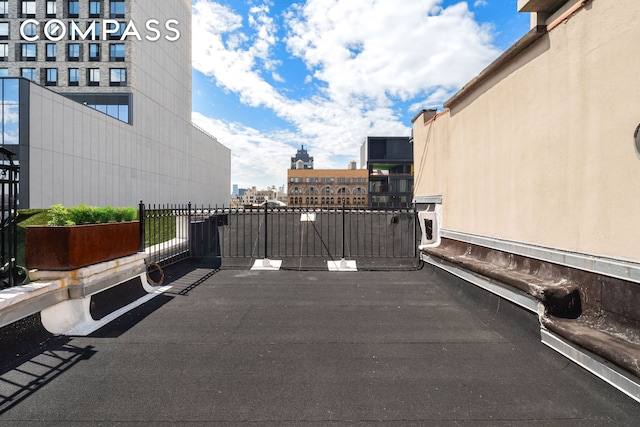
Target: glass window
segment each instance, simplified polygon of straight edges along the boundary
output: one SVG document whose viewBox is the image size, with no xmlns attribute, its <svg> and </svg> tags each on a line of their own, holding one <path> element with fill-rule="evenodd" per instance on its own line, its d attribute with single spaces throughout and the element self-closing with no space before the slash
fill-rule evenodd
<svg viewBox="0 0 640 427">
<path fill-rule="evenodd" d="M 122 68 L 120 69 L 111 69 L 110 72 L 110 86 L 126 86 L 126 69 Z"/>
<path fill-rule="evenodd" d="M 96 68 L 92 68 L 88 69 L 88 85 L 91 86 L 99 86 L 100 82 L 100 69 Z"/>
<path fill-rule="evenodd" d="M 8 59 L 8 44 L 4 43 L 3 43 L 1 44 L 0 45 L 0 61 L 7 61 Z"/>
<path fill-rule="evenodd" d="M 4 114 L 0 120 L 0 124 L 2 137 L 1 144 L 18 144 L 19 142 L 20 113 L 19 96 L 19 83 L 18 79 L 1 80 L 0 84 L 2 89 L 3 107 Z M 4 76 L 7 75 L 3 73 L 0 75 Z"/>
<path fill-rule="evenodd" d="M 56 59 L 57 51 L 57 47 L 55 43 L 48 43 L 50 44 L 46 44 L 46 60 L 49 61 L 55 61 Z"/>
<path fill-rule="evenodd" d="M 9 12 L 8 5 L 8 1 L 0 1 L 0 16 L 5 17 L 8 15 L 8 10 Z"/>
<path fill-rule="evenodd" d="M 101 11 L 101 1 L 90 1 L 89 4 L 89 17 L 100 17 Z"/>
<path fill-rule="evenodd" d="M 0 77 L 8 77 L 9 73 L 8 72 L 8 68 L 0 68 Z"/>
<path fill-rule="evenodd" d="M 92 40 L 99 40 L 101 35 L 101 31 L 100 22 L 96 21 L 91 22 L 94 24 L 94 32 L 95 38 Z M 90 23 L 89 25 L 91 25 Z"/>
<path fill-rule="evenodd" d="M 121 40 L 122 36 L 123 35 L 126 28 L 126 23 L 122 22 L 120 22 L 116 24 L 114 23 L 107 23 L 109 31 L 113 31 L 115 26 L 117 26 L 116 31 L 111 33 L 109 33 L 109 40 Z"/>
<path fill-rule="evenodd" d="M 21 68 L 21 76 L 32 81 L 35 81 L 36 75 L 35 76 L 36 71 L 35 68 Z"/>
<path fill-rule="evenodd" d="M 111 0 L 110 5 L 110 17 L 113 18 L 124 18 L 125 16 L 125 4 L 124 0 Z"/>
<path fill-rule="evenodd" d="M 37 31 L 37 27 L 35 23 L 28 23 L 28 24 L 24 26 L 24 34 L 29 37 L 32 37 L 36 35 Z"/>
<path fill-rule="evenodd" d="M 26 17 L 35 17 L 36 11 L 36 1 L 30 0 L 23 0 L 22 3 L 21 13 L 21 17 L 25 18 Z"/>
<path fill-rule="evenodd" d="M 78 86 L 79 84 L 79 69 L 77 68 L 69 68 L 69 86 Z"/>
<path fill-rule="evenodd" d="M 55 68 L 46 68 L 45 71 L 45 86 L 56 86 L 57 84 L 57 69 Z"/>
<path fill-rule="evenodd" d="M 34 61 L 36 60 L 37 52 L 36 44 L 34 43 L 24 43 L 22 44 L 21 53 L 21 60 L 24 61 Z"/>
<path fill-rule="evenodd" d="M 46 11 L 47 17 L 51 18 L 56 16 L 57 9 L 56 5 L 56 1 L 47 1 L 46 6 Z"/>
<path fill-rule="evenodd" d="M 73 26 L 74 22 L 69 22 L 68 25 L 68 39 L 71 40 L 77 40 L 79 39 L 79 35 L 80 25 L 78 22 L 75 22 L 75 27 Z M 78 28 L 78 30 L 75 29 Z"/>
<path fill-rule="evenodd" d="M 79 1 L 75 0 L 69 0 L 68 3 L 68 17 L 75 18 L 79 17 Z"/>
<path fill-rule="evenodd" d="M 117 118 L 122 121 L 129 123 L 129 106 L 127 105 L 119 105 L 118 108 L 118 114 Z"/>
<path fill-rule="evenodd" d="M 69 27 L 68 36 L 69 40 L 100 40 L 100 22 L 96 20 L 97 21 L 89 21 L 83 29 L 82 25 L 78 21 L 69 22 Z"/>
<path fill-rule="evenodd" d="M 123 62 L 125 59 L 125 44 L 117 43 L 119 44 L 111 44 L 110 47 L 110 61 L 115 62 Z"/>
<path fill-rule="evenodd" d="M 72 43 L 68 44 L 68 61 L 80 61 L 80 44 L 78 43 Z"/>
<path fill-rule="evenodd" d="M 0 22 L 0 39 L 3 40 L 7 40 L 9 37 L 9 23 L 7 22 Z"/>
<path fill-rule="evenodd" d="M 90 45 L 89 43 L 89 61 L 100 61 L 101 57 L 100 52 L 100 44 L 95 43 L 91 43 Z"/>
</svg>

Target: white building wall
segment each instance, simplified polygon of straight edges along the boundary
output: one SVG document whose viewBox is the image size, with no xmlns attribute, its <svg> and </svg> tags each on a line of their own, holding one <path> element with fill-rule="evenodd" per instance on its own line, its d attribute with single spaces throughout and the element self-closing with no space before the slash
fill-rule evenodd
<svg viewBox="0 0 640 427">
<path fill-rule="evenodd" d="M 228 204 L 228 190 L 230 186 L 230 150 L 185 121 L 175 118 L 170 122 L 156 124 L 166 136 L 155 139 L 145 134 L 145 126 L 132 126 L 62 96 L 38 85 L 30 84 L 29 208 L 44 208 L 59 203 L 69 206 L 82 203 L 94 205 L 135 206 L 141 200 L 150 203 L 167 203 Z"/>
</svg>

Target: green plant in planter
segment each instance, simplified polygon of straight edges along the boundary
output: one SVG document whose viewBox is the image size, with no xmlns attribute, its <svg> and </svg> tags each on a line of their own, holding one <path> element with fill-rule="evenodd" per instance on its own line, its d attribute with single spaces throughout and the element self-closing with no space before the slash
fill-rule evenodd
<svg viewBox="0 0 640 427">
<path fill-rule="evenodd" d="M 130 221 L 134 221 L 137 217 L 137 210 L 132 207 L 120 207 L 115 209 L 114 214 L 114 220 L 117 222 Z"/>
<path fill-rule="evenodd" d="M 51 219 L 47 224 L 51 226 L 60 226 L 92 224 L 115 222 L 132 221 L 136 219 L 137 215 L 136 209 L 131 207 L 115 208 L 108 206 L 100 208 L 83 204 L 69 208 L 66 208 L 60 204 L 51 207 L 50 211 Z"/>
<path fill-rule="evenodd" d="M 100 213 L 99 208 L 85 205 L 86 204 L 80 204 L 82 205 L 75 206 L 68 209 L 69 211 L 70 219 L 73 223 L 77 225 L 88 224 L 93 224 L 100 223 L 101 216 Z"/>
<path fill-rule="evenodd" d="M 70 219 L 69 215 L 69 211 L 64 206 L 60 204 L 56 204 L 50 208 L 50 219 L 47 224 L 51 226 L 62 226 L 75 225 Z"/>
<path fill-rule="evenodd" d="M 111 206 L 108 205 L 98 210 L 98 218 L 100 223 L 106 223 L 110 222 L 115 221 L 115 210 L 116 209 Z"/>
</svg>

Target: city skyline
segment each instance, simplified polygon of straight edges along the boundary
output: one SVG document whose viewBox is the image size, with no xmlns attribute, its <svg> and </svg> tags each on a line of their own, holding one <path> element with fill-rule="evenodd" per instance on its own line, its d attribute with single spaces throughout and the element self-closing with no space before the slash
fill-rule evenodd
<svg viewBox="0 0 640 427">
<path fill-rule="evenodd" d="M 344 168 L 352 160 L 358 158 L 359 147 L 367 136 L 409 136 L 412 117 L 424 108 L 437 108 L 529 30 L 529 14 L 517 14 L 517 0 L 473 0 L 467 1 L 437 0 L 407 0 L 401 3 L 373 0 L 352 0 L 344 2 L 307 1 L 303 3 L 262 1 L 195 0 L 193 6 L 193 121 L 232 150 L 232 182 L 242 187 L 284 185 L 290 156 L 303 144 L 315 158 L 318 168 Z"/>
</svg>

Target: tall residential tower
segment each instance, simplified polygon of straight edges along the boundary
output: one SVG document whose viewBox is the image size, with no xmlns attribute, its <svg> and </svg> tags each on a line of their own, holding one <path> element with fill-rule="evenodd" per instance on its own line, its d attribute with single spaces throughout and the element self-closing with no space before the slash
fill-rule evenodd
<svg viewBox="0 0 640 427">
<path fill-rule="evenodd" d="M 10 0 L 0 2 L 0 70 L 4 108 L 2 146 L 16 153 L 21 167 L 20 203 L 22 207 L 46 207 L 54 203 L 131 205 L 142 199 L 152 202 L 182 202 L 223 203 L 227 201 L 230 184 L 230 152 L 214 138 L 191 124 L 191 2 L 187 0 L 54 0 L 48 1 Z"/>
</svg>

